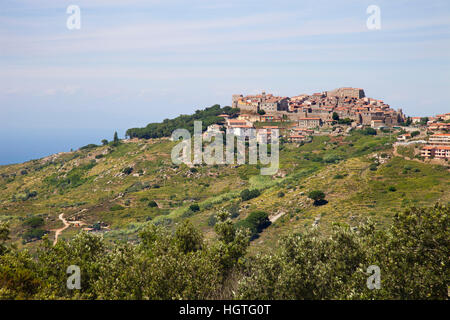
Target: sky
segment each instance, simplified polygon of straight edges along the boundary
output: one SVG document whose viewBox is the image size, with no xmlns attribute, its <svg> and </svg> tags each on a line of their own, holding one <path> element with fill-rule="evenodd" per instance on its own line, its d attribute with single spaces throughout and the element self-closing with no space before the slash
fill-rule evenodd
<svg viewBox="0 0 450 320">
<path fill-rule="evenodd" d="M 366 96 L 384 100 L 394 108 L 401 108 L 409 116 L 422 116 L 450 112 L 448 97 L 450 89 L 450 2 L 446 0 L 423 1 L 407 0 L 370 1 L 356 0 L 310 1 L 216 0 L 1 0 L 0 13 L 0 165 L 21 162 L 112 138 L 115 130 L 123 137 L 127 128 L 142 126 L 216 104 L 230 105 L 232 93 L 252 94 L 263 91 L 283 96 L 319 92 L 345 86 L 364 88 Z M 68 30 L 66 22 L 70 16 L 66 11 L 71 4 L 80 7 L 81 29 Z M 370 30 L 365 23 L 371 14 L 366 11 L 371 4 L 380 7 L 380 30 Z"/>
</svg>

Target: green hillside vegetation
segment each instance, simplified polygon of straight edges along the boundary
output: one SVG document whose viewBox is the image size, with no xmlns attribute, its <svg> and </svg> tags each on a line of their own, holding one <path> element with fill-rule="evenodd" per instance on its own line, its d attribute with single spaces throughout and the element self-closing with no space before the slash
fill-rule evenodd
<svg viewBox="0 0 450 320">
<path fill-rule="evenodd" d="M 86 233 L 79 234 L 67 242 L 58 242 L 54 247 L 46 238 L 33 258 L 28 251 L 20 251 L 4 244 L 8 237 L 8 227 L 0 224 L 0 299 L 231 299 L 235 298 L 244 299 L 447 299 L 450 276 L 448 266 L 449 262 L 450 235 L 448 229 L 450 208 L 436 206 L 426 209 L 411 209 L 395 215 L 392 226 L 386 230 L 377 230 L 371 222 L 359 226 L 357 231 L 349 229 L 348 226 L 336 224 L 329 236 L 325 236 L 316 229 L 302 233 L 291 233 L 281 238 L 277 250 L 269 254 L 246 257 L 250 236 L 243 228 L 237 230 L 226 212 L 219 214 L 215 229 L 217 240 L 211 243 L 206 242 L 201 232 L 187 219 L 178 226 L 175 233 L 169 232 L 166 228 L 150 225 L 139 233 L 140 244 L 120 243 L 108 245 L 102 237 Z M 71 265 L 77 265 L 82 271 L 82 285 L 80 290 L 70 290 L 66 288 L 67 278 L 66 268 Z M 373 265 L 380 267 L 382 285 L 379 290 L 367 289 L 367 267 Z"/>
<path fill-rule="evenodd" d="M 192 135 L 194 130 L 194 121 L 202 121 L 203 130 L 205 130 L 207 126 L 223 121 L 223 118 L 217 116 L 221 114 L 227 114 L 233 117 L 240 110 L 229 107 L 225 107 L 221 108 L 220 105 L 216 105 L 202 110 L 198 110 L 192 115 L 181 115 L 173 119 L 166 119 L 161 123 L 151 123 L 143 128 L 131 128 L 126 131 L 126 137 L 148 139 L 152 138 L 169 137 L 174 130 L 183 128 L 188 130 Z"/>
<path fill-rule="evenodd" d="M 289 246 L 306 246 L 310 243 L 333 251 L 335 237 L 357 237 L 351 241 L 362 242 L 358 233 L 369 220 L 374 229 L 374 236 L 380 232 L 389 237 L 396 216 L 414 208 L 431 208 L 437 203 L 447 206 L 450 201 L 450 174 L 448 166 L 424 163 L 416 159 L 405 160 L 406 154 L 394 155 L 392 145 L 396 140 L 395 134 L 354 129 L 349 135 L 333 136 L 314 136 L 311 142 L 300 145 L 284 143 L 280 144 L 280 168 L 275 176 L 260 176 L 261 165 L 174 165 L 169 156 L 176 143 L 165 137 L 166 133 L 157 133 L 161 137 L 107 142 L 19 164 L 0 166 L 0 224 L 8 223 L 8 237 L 0 241 L 0 251 L 10 247 L 9 258 L 11 263 L 4 257 L 1 266 L 9 278 L 0 279 L 0 295 L 13 298 L 46 296 L 56 289 L 55 297 L 76 297 L 58 287 L 63 284 L 39 282 L 44 271 L 39 261 L 49 261 L 74 250 L 88 242 L 99 257 L 86 256 L 86 267 L 99 272 L 111 272 L 106 263 L 121 267 L 120 254 L 153 267 L 156 260 L 144 239 L 156 237 L 169 242 L 154 252 L 167 252 L 168 269 L 160 270 L 161 287 L 134 288 L 122 293 L 105 291 L 113 276 L 102 283 L 92 279 L 92 287 L 81 294 L 83 298 L 112 297 L 172 298 L 218 298 L 251 297 L 290 298 L 309 297 L 306 287 L 295 293 L 282 291 L 288 286 L 289 270 L 295 270 L 296 254 L 286 256 Z M 199 264 L 187 264 L 185 273 L 199 268 L 199 279 L 190 277 L 192 283 L 185 283 L 183 278 L 168 279 L 171 261 L 185 261 L 192 258 Z M 34 289 L 28 293 L 4 289 L 5 283 L 13 283 L 17 266 L 25 268 Z M 232 108 L 214 106 L 191 117 L 183 124 L 191 128 L 192 120 L 210 118 L 213 123 L 220 113 L 233 113 Z M 329 294 L 315 293 L 314 297 L 352 298 L 349 288 L 338 287 Z M 260 283 L 271 281 L 272 291 L 263 292 L 249 288 L 249 281 Z M 57 229 L 62 228 L 61 213 L 70 224 L 61 234 L 55 247 L 51 247 Z M 310 286 L 317 284 L 319 272 L 331 272 L 329 262 L 320 260 L 324 269 L 318 270 Z M 256 277 L 260 272 L 268 275 L 279 272 L 281 282 Z M 355 261 L 366 262 L 372 259 L 364 248 Z M 302 262 L 306 264 L 319 261 L 309 251 Z M 345 279 L 356 279 L 356 269 L 346 270 Z M 226 243 L 233 243 L 232 235 L 240 234 L 238 243 L 227 249 Z M 179 124 L 180 118 L 174 122 L 168 121 L 161 132 Z M 219 228 L 230 224 L 234 231 L 227 235 Z M 121 279 L 125 280 L 139 270 L 131 268 Z M 399 297 L 406 293 L 388 292 L 384 297 Z M 199 288 L 201 281 L 210 281 L 211 288 Z M 173 237 L 178 233 L 183 242 L 180 248 Z M 354 297 L 373 297 L 367 292 L 358 292 Z M 62 264 L 54 270 L 65 274 Z M 441 211 L 448 220 L 448 207 Z M 278 242 L 286 237 L 291 237 L 288 242 Z M 342 226 L 337 236 L 336 225 Z M 188 219 L 195 230 L 185 223 Z M 90 233 L 81 234 L 85 227 Z M 64 276 L 57 273 L 55 279 Z"/>
</svg>

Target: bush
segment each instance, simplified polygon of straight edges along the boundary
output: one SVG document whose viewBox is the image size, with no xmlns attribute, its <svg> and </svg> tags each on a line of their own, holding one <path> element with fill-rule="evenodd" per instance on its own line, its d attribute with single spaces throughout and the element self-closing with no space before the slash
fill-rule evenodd
<svg viewBox="0 0 450 320">
<path fill-rule="evenodd" d="M 375 129 L 371 128 L 366 128 L 362 130 L 361 129 L 361 133 L 365 135 L 377 135 L 377 131 Z"/>
<path fill-rule="evenodd" d="M 395 192 L 397 190 L 396 187 L 392 186 L 391 185 L 388 189 L 388 191 L 393 192 Z"/>
<path fill-rule="evenodd" d="M 114 205 L 109 209 L 112 211 L 116 211 L 122 210 L 126 209 L 122 206 L 118 204 Z"/>
<path fill-rule="evenodd" d="M 22 237 L 25 241 L 38 240 L 42 239 L 43 236 L 48 233 L 47 231 L 39 229 L 32 229 L 30 230 L 25 232 L 22 236 Z"/>
<path fill-rule="evenodd" d="M 251 190 L 247 189 L 246 189 L 242 191 L 240 195 L 242 200 L 244 201 L 248 201 L 249 200 L 257 197 L 260 195 L 260 191 L 256 189 Z"/>
<path fill-rule="evenodd" d="M 189 208 L 192 212 L 196 212 L 200 210 L 200 209 L 199 205 L 195 203 L 196 204 L 191 204 L 189 207 Z"/>
<path fill-rule="evenodd" d="M 339 174 L 336 175 L 332 178 L 337 179 L 342 179 L 345 177 L 343 175 Z"/>
<path fill-rule="evenodd" d="M 212 213 L 214 214 L 211 214 L 208 218 L 208 223 L 207 221 L 208 226 L 213 227 L 214 227 L 217 222 L 217 218 L 216 214 Z"/>
<path fill-rule="evenodd" d="M 133 172 L 133 168 L 131 167 L 127 167 L 123 169 L 122 172 L 123 173 L 127 175 L 131 174 Z"/>
<path fill-rule="evenodd" d="M 255 239 L 260 232 L 271 224 L 271 223 L 266 212 L 260 211 L 254 211 L 249 214 L 246 219 L 244 219 L 235 224 L 236 228 L 245 228 L 250 230 L 251 234 L 251 239 Z"/>
<path fill-rule="evenodd" d="M 98 145 L 94 144 L 90 144 L 80 147 L 80 150 L 86 150 L 93 149 L 98 147 Z"/>
<path fill-rule="evenodd" d="M 231 218 L 235 218 L 239 216 L 240 211 L 239 204 L 240 203 L 232 203 L 227 209 L 229 213 Z"/>
<path fill-rule="evenodd" d="M 26 219 L 23 223 L 23 225 L 28 227 L 35 228 L 39 227 L 44 225 L 44 219 L 41 217 L 37 216 Z"/>
<path fill-rule="evenodd" d="M 279 191 L 277 195 L 280 199 L 281 198 L 285 196 L 285 193 L 283 191 Z"/>
<path fill-rule="evenodd" d="M 328 163 L 335 163 L 339 162 L 342 158 L 341 156 L 334 154 L 328 154 L 323 157 L 323 162 Z"/>
<path fill-rule="evenodd" d="M 314 190 L 309 193 L 308 196 L 310 199 L 314 200 L 314 205 L 321 205 L 326 203 L 325 198 L 325 193 L 319 190 Z"/>
<path fill-rule="evenodd" d="M 154 208 L 152 207 L 158 207 L 157 203 L 153 200 L 151 200 L 150 202 L 149 200 L 148 207 Z"/>
</svg>

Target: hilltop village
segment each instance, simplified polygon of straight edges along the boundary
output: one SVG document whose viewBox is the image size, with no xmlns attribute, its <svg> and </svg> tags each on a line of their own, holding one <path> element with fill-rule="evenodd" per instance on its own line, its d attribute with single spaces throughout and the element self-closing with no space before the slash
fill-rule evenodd
<svg viewBox="0 0 450 320">
<path fill-rule="evenodd" d="M 450 113 L 442 114 L 431 117 L 407 117 L 401 109 L 395 110 L 382 100 L 366 97 L 363 89 L 347 87 L 310 95 L 304 94 L 292 97 L 281 97 L 263 92 L 257 95 L 246 95 L 238 94 L 232 95 L 232 107 L 239 110 L 239 115 L 233 118 L 225 114 L 219 116 L 225 119 L 223 125 L 215 124 L 208 126 L 206 134 L 220 131 L 224 128 L 238 136 L 248 136 L 256 133 L 257 141 L 269 143 L 272 130 L 278 130 L 281 138 L 284 142 L 301 143 L 311 142 L 311 136 L 324 135 L 334 136 L 349 134 L 351 130 L 356 129 L 366 130 L 370 134 L 382 133 L 386 134 L 399 133 L 398 145 L 421 144 L 423 148 L 416 150 L 416 154 L 429 159 L 435 158 L 449 160 L 450 154 Z"/>
</svg>

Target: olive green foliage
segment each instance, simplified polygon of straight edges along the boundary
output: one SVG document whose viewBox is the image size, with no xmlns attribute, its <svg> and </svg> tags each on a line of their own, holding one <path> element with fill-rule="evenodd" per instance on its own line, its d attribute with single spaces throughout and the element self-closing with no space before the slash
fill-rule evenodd
<svg viewBox="0 0 450 320">
<path fill-rule="evenodd" d="M 282 239 L 276 252 L 269 255 L 260 255 L 252 259 L 241 281 L 237 297 L 243 299 L 447 299 L 450 276 L 449 266 L 450 236 L 448 229 L 450 208 L 437 205 L 433 208 L 421 209 L 413 208 L 397 215 L 390 230 L 377 231 L 372 223 L 363 224 L 358 230 L 352 230 L 346 226 L 336 225 L 331 237 L 324 237 L 316 230 L 302 234 L 293 234 Z M 366 283 L 368 277 L 367 268 L 371 265 L 380 266 L 381 276 L 381 288 L 372 290 L 367 288 Z"/>
<path fill-rule="evenodd" d="M 369 128 L 362 129 L 361 132 L 362 134 L 367 135 L 377 135 L 377 131 L 375 129 L 368 127 Z"/>
<path fill-rule="evenodd" d="M 154 200 L 150 200 L 148 203 L 148 206 L 151 207 L 157 207 L 158 206 L 156 202 Z"/>
<path fill-rule="evenodd" d="M 211 242 L 205 242 L 201 233 L 187 219 L 173 233 L 166 228 L 151 224 L 140 233 L 140 240 L 137 244 L 117 243 L 108 246 L 102 237 L 84 232 L 77 235 L 68 242 L 59 241 L 54 247 L 46 237 L 33 257 L 28 251 L 5 246 L 10 230 L 5 223 L 0 224 L 0 299 L 256 299 L 447 299 L 450 277 L 449 264 L 450 260 L 449 207 L 437 205 L 430 208 L 412 208 L 395 215 L 392 226 L 386 230 L 377 230 L 372 222 L 359 225 L 358 229 L 336 224 L 331 234 L 325 236 L 317 229 L 300 234 L 293 234 L 283 237 L 275 251 L 268 254 L 245 258 L 249 242 L 249 234 L 244 229 L 236 228 L 226 211 L 218 212 L 215 228 L 217 239 Z M 81 273 L 81 290 L 67 290 L 67 268 L 71 265 L 79 266 Z M 381 274 L 381 289 L 367 289 L 367 268 L 372 265 L 380 266 Z M 261 222 L 267 216 L 260 211 L 248 216 L 248 221 Z"/>
<path fill-rule="evenodd" d="M 271 222 L 270 221 L 266 212 L 260 211 L 254 211 L 249 214 L 245 219 L 239 221 L 236 225 L 237 228 L 241 228 L 250 230 L 251 235 L 251 239 L 255 239 L 262 230 L 269 226 Z"/>
<path fill-rule="evenodd" d="M 166 119 L 161 123 L 151 123 L 143 128 L 131 128 L 126 131 L 126 136 L 132 138 L 139 138 L 146 139 L 164 137 L 170 136 L 174 130 L 184 128 L 193 134 L 194 125 L 194 121 L 202 121 L 202 129 L 205 130 L 207 126 L 223 121 L 223 119 L 217 116 L 224 113 L 232 116 L 238 113 L 238 109 L 227 107 L 221 108 L 220 105 L 215 105 L 203 110 L 198 110 L 192 115 L 181 115 L 173 119 Z"/>
<path fill-rule="evenodd" d="M 325 194 L 323 191 L 319 190 L 314 190 L 310 192 L 309 191 L 308 197 L 313 200 L 315 205 L 321 205 L 325 198 Z"/>
<path fill-rule="evenodd" d="M 189 208 L 192 212 L 196 212 L 200 210 L 200 208 L 198 204 L 194 203 L 195 204 L 191 204 L 189 207 Z"/>
<path fill-rule="evenodd" d="M 216 227 L 219 239 L 209 246 L 205 244 L 201 233 L 187 219 L 173 232 L 163 227 L 151 224 L 141 232 L 139 244 L 118 243 L 109 248 L 102 237 L 84 232 L 80 233 L 68 242 L 60 241 L 54 246 L 45 238 L 34 258 L 27 252 L 5 247 L 4 243 L 8 238 L 9 230 L 6 224 L 0 224 L 0 299 L 215 299 L 232 297 L 231 285 L 237 285 L 230 277 L 240 268 L 241 260 L 246 253 L 249 244 L 247 232 L 236 231 L 227 213 L 218 214 Z M 79 266 L 81 273 L 81 290 L 69 290 L 66 286 L 68 276 L 66 272 L 69 265 Z"/>
<path fill-rule="evenodd" d="M 247 189 L 246 189 L 242 191 L 240 195 L 242 200 L 245 201 L 258 197 L 260 195 L 260 191 L 256 189 L 251 190 Z"/>
<path fill-rule="evenodd" d="M 23 222 L 23 225 L 29 227 L 34 228 L 39 227 L 43 225 L 44 225 L 44 220 L 43 218 L 38 216 L 34 216 L 27 219 Z"/>
<path fill-rule="evenodd" d="M 75 188 L 82 185 L 89 179 L 85 177 L 86 173 L 96 165 L 95 160 L 86 164 L 83 164 L 79 166 L 72 168 L 68 173 L 63 175 L 53 174 L 45 178 L 44 181 L 47 185 L 57 187 L 63 189 L 71 188 Z"/>
</svg>

